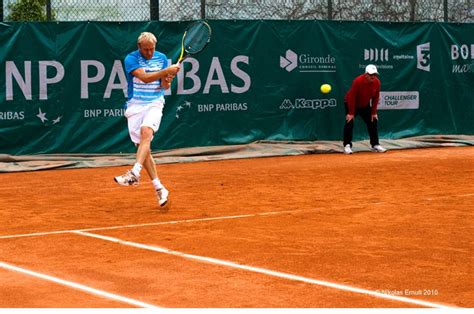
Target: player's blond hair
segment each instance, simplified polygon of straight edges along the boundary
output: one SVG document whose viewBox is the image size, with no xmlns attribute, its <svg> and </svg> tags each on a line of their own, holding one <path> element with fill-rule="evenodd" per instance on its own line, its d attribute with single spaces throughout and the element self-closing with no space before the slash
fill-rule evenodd
<svg viewBox="0 0 474 314">
<path fill-rule="evenodd" d="M 157 42 L 155 35 L 149 32 L 142 32 L 139 36 L 137 40 L 137 44 L 139 45 L 143 42 L 151 42 L 154 44 L 158 43 Z"/>
</svg>

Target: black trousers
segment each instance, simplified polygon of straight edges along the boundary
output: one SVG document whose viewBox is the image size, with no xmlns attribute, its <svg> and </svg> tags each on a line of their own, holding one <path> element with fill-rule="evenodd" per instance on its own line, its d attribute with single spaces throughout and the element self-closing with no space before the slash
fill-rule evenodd
<svg viewBox="0 0 474 314">
<path fill-rule="evenodd" d="M 344 126 L 344 136 L 343 143 L 345 147 L 348 143 L 352 147 L 353 132 L 355 116 L 360 115 L 367 127 L 368 133 L 370 138 L 370 142 L 371 146 L 379 145 L 379 141 L 377 125 L 377 119 L 371 120 L 371 109 L 370 104 L 364 108 L 355 108 L 355 112 L 354 117 L 350 122 L 346 122 Z M 344 102 L 346 115 L 347 115 L 348 111 L 348 106 L 346 102 Z"/>
</svg>

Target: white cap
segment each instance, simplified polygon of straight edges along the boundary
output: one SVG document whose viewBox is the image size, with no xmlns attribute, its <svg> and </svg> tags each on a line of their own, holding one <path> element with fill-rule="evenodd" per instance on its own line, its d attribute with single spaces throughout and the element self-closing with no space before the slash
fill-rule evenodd
<svg viewBox="0 0 474 314">
<path fill-rule="evenodd" d="M 371 64 L 370 64 L 366 66 L 365 71 L 367 73 L 372 75 L 373 74 L 377 74 L 377 75 L 379 74 L 377 70 L 377 67 L 375 65 Z"/>
</svg>

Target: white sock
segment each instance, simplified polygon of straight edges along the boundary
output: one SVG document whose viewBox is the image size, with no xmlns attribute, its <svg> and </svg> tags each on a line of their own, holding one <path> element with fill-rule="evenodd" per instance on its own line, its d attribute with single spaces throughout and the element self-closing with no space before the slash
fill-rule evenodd
<svg viewBox="0 0 474 314">
<path fill-rule="evenodd" d="M 156 191 L 157 190 L 162 189 L 164 187 L 160 181 L 159 178 L 156 178 L 152 180 L 152 183 Z"/>
<path fill-rule="evenodd" d="M 143 167 L 141 164 L 137 163 L 135 163 L 132 169 L 133 174 L 137 176 L 140 176 L 140 173 Z"/>
</svg>

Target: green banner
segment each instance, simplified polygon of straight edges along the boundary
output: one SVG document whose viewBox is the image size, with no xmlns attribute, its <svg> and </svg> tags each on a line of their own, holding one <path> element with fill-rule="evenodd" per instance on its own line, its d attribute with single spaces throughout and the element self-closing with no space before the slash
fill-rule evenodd
<svg viewBox="0 0 474 314">
<path fill-rule="evenodd" d="M 344 121 L 343 98 L 353 79 L 370 63 L 378 65 L 382 86 L 379 119 L 380 138 L 397 139 L 411 136 L 445 134 L 474 134 L 474 24 L 418 23 L 388 23 L 313 21 L 260 21 L 209 21 L 214 33 L 211 42 L 201 54 L 187 59 L 167 95 L 163 120 L 152 146 L 154 150 L 249 143 L 258 140 L 312 141 L 317 140 L 341 140 Z M 133 152 L 134 148 L 129 139 L 126 120 L 123 116 L 126 97 L 126 85 L 123 61 L 126 54 L 136 49 L 136 40 L 141 31 L 152 31 L 158 38 L 157 50 L 164 53 L 175 63 L 180 51 L 181 37 L 188 22 L 135 22 L 123 23 L 91 22 L 63 23 L 14 23 L 0 26 L 0 153 L 16 155 L 48 153 L 106 153 Z M 364 125 L 358 118 L 355 129 L 355 140 L 368 138 Z M 322 94 L 319 87 L 326 82 L 332 86 L 330 94 Z"/>
</svg>

